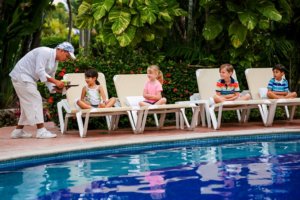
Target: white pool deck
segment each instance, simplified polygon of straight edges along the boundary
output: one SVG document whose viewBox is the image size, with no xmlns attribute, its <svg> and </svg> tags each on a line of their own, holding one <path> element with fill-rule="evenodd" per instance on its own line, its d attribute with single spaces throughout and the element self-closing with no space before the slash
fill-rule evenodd
<svg viewBox="0 0 300 200">
<path fill-rule="evenodd" d="M 10 139 L 10 133 L 15 127 L 4 127 L 0 128 L 0 145 L 1 149 L 0 154 L 0 161 L 11 160 L 21 158 L 65 152 L 79 150 L 114 146 L 130 144 L 139 144 L 152 142 L 180 140 L 213 137 L 221 137 L 241 135 L 266 134 L 275 133 L 281 133 L 283 134 L 287 132 L 294 133 L 300 133 L 300 120 L 298 119 L 291 121 L 285 120 L 275 121 L 272 127 L 266 127 L 260 122 L 249 122 L 244 124 L 238 123 L 223 123 L 221 129 L 217 130 L 199 126 L 194 131 L 182 130 L 178 130 L 173 127 L 166 127 L 160 130 L 153 128 L 147 128 L 143 134 L 135 134 L 129 129 L 120 128 L 119 130 L 110 132 L 109 134 L 107 130 L 89 130 L 86 138 L 80 138 L 77 130 L 70 131 L 69 133 L 62 135 L 59 130 L 60 129 L 51 122 L 45 123 L 46 128 L 51 131 L 58 134 L 58 138 L 48 139 L 36 139 L 35 136 L 36 131 L 35 127 L 26 127 L 25 130 L 32 133 L 34 137 L 27 139 Z"/>
</svg>

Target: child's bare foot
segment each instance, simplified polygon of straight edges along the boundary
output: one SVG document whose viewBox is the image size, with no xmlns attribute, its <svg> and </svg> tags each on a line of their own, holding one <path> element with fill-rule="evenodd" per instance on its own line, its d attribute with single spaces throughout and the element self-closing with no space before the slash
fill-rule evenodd
<svg viewBox="0 0 300 200">
<path fill-rule="evenodd" d="M 100 103 L 98 106 L 98 108 L 105 108 L 105 103 Z"/>
</svg>

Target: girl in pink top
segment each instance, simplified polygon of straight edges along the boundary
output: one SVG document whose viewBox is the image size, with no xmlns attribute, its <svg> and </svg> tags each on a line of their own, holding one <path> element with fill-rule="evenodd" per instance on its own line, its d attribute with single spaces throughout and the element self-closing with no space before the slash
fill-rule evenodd
<svg viewBox="0 0 300 200">
<path fill-rule="evenodd" d="M 156 105 L 161 105 L 166 103 L 166 98 L 162 97 L 162 94 L 161 94 L 163 90 L 162 88 L 162 84 L 163 80 L 162 73 L 159 69 L 159 67 L 155 65 L 152 65 L 147 68 L 148 81 L 145 84 L 144 89 L 143 96 L 145 99 L 144 101 L 140 102 L 139 103 L 140 106 L 146 106 L 155 104 Z"/>
</svg>

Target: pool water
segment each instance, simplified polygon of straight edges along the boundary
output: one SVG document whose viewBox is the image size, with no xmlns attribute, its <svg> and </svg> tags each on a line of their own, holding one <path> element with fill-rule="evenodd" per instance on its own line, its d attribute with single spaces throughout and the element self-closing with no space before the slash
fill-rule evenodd
<svg viewBox="0 0 300 200">
<path fill-rule="evenodd" d="M 7 200 L 14 199 L 18 200 L 29 199 L 49 200 L 54 199 L 76 199 L 85 200 L 89 199 L 106 200 L 149 200 L 154 199 L 185 200 L 203 199 L 207 200 L 230 199 L 277 199 L 297 199 L 300 195 L 300 140 L 295 141 L 275 142 L 257 142 L 209 146 L 191 146 L 147 151 L 129 154 L 107 155 L 59 163 L 47 164 L 16 170 L 0 172 L 0 198 Z"/>
</svg>

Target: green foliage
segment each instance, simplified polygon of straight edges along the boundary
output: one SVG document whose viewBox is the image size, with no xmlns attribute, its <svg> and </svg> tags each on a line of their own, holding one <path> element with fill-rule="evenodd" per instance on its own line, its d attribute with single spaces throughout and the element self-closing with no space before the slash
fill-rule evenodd
<svg viewBox="0 0 300 200">
<path fill-rule="evenodd" d="M 45 0 L 33 0 L 31 1 L 2 1 L 0 7 L 0 26 L 1 30 L 0 37 L 0 81 L 1 79 L 0 88 L 0 108 L 5 108 L 10 107 L 13 102 L 14 98 L 14 94 L 13 89 L 9 75 L 9 73 L 18 60 L 22 55 L 24 53 L 24 49 L 28 49 L 31 47 L 27 44 L 28 40 L 33 40 L 32 35 L 37 32 L 41 26 L 42 22 L 42 18 L 44 11 L 47 7 L 49 5 L 49 1 Z"/>
<path fill-rule="evenodd" d="M 98 3 L 92 4 L 86 1 L 83 1 L 79 8 L 76 23 L 79 28 L 86 28 L 90 29 L 96 25 L 100 26 L 99 33 L 101 42 L 107 45 L 114 45 L 119 44 L 122 48 L 130 45 L 134 46 L 142 41 L 146 41 L 148 42 L 156 40 L 161 42 L 166 35 L 166 29 L 170 29 L 176 16 L 186 16 L 186 12 L 180 8 L 176 0 L 162 1 L 164 0 L 142 1 L 127 1 L 103 0 Z"/>
<path fill-rule="evenodd" d="M 230 24 L 228 32 L 230 37 L 231 35 L 231 41 L 232 45 L 236 48 L 240 47 L 242 45 L 246 38 L 247 32 L 247 28 L 244 26 L 238 21 L 234 21 Z"/>
<path fill-rule="evenodd" d="M 203 33 L 202 31 L 203 37 L 207 40 L 212 40 L 216 38 L 221 32 L 223 28 L 222 24 L 221 24 L 220 20 L 216 19 L 218 18 L 214 16 L 210 16 L 205 24 L 203 28 Z"/>
</svg>

